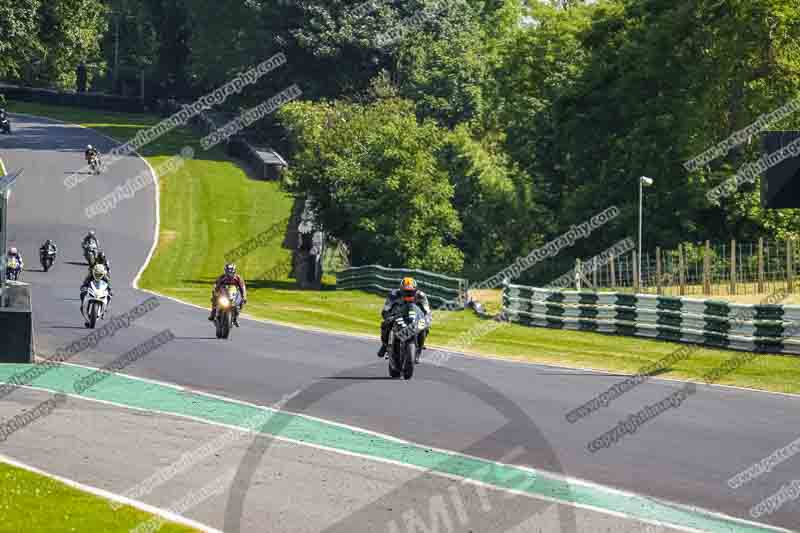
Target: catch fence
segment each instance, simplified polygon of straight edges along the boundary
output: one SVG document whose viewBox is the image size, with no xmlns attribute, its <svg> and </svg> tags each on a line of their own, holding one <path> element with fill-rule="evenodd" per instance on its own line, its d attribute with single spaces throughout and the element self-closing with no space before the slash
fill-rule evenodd
<svg viewBox="0 0 800 533">
<path fill-rule="evenodd" d="M 546 285 L 546 279 L 554 279 L 565 273 L 565 267 L 572 267 L 568 272 L 574 281 L 571 288 L 582 289 L 679 296 L 734 296 L 767 294 L 782 290 L 792 294 L 797 289 L 800 276 L 800 245 L 797 241 L 789 240 L 780 241 L 760 239 L 755 242 L 738 242 L 734 239 L 728 243 L 685 243 L 672 250 L 657 248 L 654 252 L 642 253 L 641 285 L 637 278 L 638 263 L 636 251 L 623 254 L 597 266 L 593 271 L 581 267 L 581 260 L 575 260 L 575 265 L 544 265 L 548 273 L 540 271 L 534 280 L 527 280 L 530 285 Z M 579 283 L 574 273 L 583 270 Z M 560 272 L 552 267 L 561 267 Z"/>
</svg>

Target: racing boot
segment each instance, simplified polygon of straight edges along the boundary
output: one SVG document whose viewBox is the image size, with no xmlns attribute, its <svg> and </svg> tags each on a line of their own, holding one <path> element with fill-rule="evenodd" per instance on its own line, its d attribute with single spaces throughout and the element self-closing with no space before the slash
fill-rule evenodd
<svg viewBox="0 0 800 533">
<path fill-rule="evenodd" d="M 418 348 L 415 355 L 415 364 L 419 364 L 421 352 L 425 349 L 425 342 L 427 335 L 427 330 L 420 333 L 418 339 Z"/>
<path fill-rule="evenodd" d="M 387 350 L 387 346 L 384 344 L 383 343 L 377 354 L 378 358 L 384 358 L 386 355 Z"/>
</svg>

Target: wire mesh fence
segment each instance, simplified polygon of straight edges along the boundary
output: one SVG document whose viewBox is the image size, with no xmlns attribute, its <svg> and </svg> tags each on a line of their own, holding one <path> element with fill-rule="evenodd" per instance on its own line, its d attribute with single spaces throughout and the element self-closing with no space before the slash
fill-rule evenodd
<svg viewBox="0 0 800 533">
<path fill-rule="evenodd" d="M 579 284 L 573 283 L 571 289 L 579 288 L 589 290 L 648 293 L 677 296 L 737 296 L 767 294 L 782 290 L 795 291 L 800 270 L 800 242 L 791 240 L 761 240 L 753 242 L 701 243 L 684 243 L 672 250 L 658 249 L 641 254 L 641 284 L 637 287 L 638 260 L 636 251 L 625 253 L 582 273 Z M 541 265 L 527 274 L 525 282 L 537 286 L 547 286 L 548 281 L 568 272 L 573 278 L 579 261 L 563 258 L 559 261 Z"/>
</svg>

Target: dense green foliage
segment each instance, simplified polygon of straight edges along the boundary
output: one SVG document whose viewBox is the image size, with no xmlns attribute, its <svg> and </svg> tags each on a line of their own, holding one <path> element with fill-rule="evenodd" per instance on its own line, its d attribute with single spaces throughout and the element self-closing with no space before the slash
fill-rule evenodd
<svg viewBox="0 0 800 533">
<path fill-rule="evenodd" d="M 386 98 L 369 105 L 341 103 L 302 103 L 291 107 L 284 115 L 288 128 L 296 141 L 295 162 L 286 180 L 290 188 L 310 193 L 320 210 L 320 223 L 335 237 L 351 243 L 352 261 L 359 263 L 371 261 L 390 266 L 423 267 L 443 272 L 456 272 L 462 269 L 463 254 L 451 244 L 462 228 L 451 202 L 454 189 L 436 155 L 444 138 L 442 131 L 430 120 L 419 125 L 411 103 L 394 98 Z"/>
<path fill-rule="evenodd" d="M 76 76 L 75 69 L 81 61 L 91 61 L 99 57 L 101 40 L 106 30 L 106 22 L 103 16 L 103 3 L 99 0 L 0 0 L 0 79 L 20 79 L 32 84 L 43 84 L 61 87 L 74 87 Z"/>
<path fill-rule="evenodd" d="M 636 237 L 638 176 L 647 175 L 656 180 L 646 197 L 645 247 L 671 247 L 682 241 L 742 239 L 791 235 L 800 229 L 798 210 L 764 211 L 759 206 L 759 184 L 745 186 L 716 206 L 704 194 L 762 154 L 760 135 L 691 173 L 682 164 L 800 95 L 800 4 L 795 0 L 623 0 L 533 2 L 527 7 L 514 0 L 132 0 L 0 0 L 0 78 L 29 78 L 57 85 L 70 84 L 78 60 L 97 63 L 97 72 L 106 74 L 114 59 L 114 22 L 119 22 L 121 78 L 145 69 L 150 93 L 190 98 L 220 85 L 239 72 L 282 50 L 289 62 L 221 105 L 229 110 L 255 105 L 295 82 L 303 92 L 303 102 L 293 103 L 253 127 L 251 132 L 287 152 L 292 167 L 286 187 L 297 194 L 312 193 L 326 230 L 351 245 L 356 263 L 379 262 L 462 272 L 471 277 L 487 276 L 543 242 L 614 204 L 622 214 L 588 239 L 578 240 L 560 259 L 596 254 L 623 237 Z M 769 128 L 800 129 L 800 112 Z"/>
</svg>

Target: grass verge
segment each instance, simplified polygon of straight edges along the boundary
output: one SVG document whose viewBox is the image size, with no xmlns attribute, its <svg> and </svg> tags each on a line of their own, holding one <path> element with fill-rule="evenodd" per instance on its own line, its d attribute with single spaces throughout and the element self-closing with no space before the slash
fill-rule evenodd
<svg viewBox="0 0 800 533">
<path fill-rule="evenodd" d="M 199 139 L 185 129 L 175 130 L 142 149 L 142 154 L 154 167 L 188 145 L 195 148 L 196 158 L 161 182 L 161 227 L 157 251 L 139 283 L 141 287 L 199 305 L 208 307 L 212 281 L 221 272 L 225 254 L 290 215 L 293 200 L 274 182 L 254 181 L 218 147 L 204 153 L 199 147 Z M 588 333 L 505 325 L 477 338 L 471 333 L 485 326 L 484 320 L 469 312 L 437 313 L 428 344 L 486 356 L 631 373 L 684 346 L 678 343 Z M 330 277 L 321 291 L 301 290 L 288 275 L 289 250 L 278 235 L 262 247 L 236 261 L 250 288 L 247 313 L 254 317 L 305 326 L 377 336 L 382 298 L 358 291 L 335 291 Z M 139 129 L 157 124 L 159 117 L 94 111 L 12 102 L 8 110 L 59 119 L 90 127 L 123 141 L 132 137 Z M 800 393 L 800 358 L 764 354 L 721 379 L 720 383 L 783 392 Z M 704 349 L 695 350 L 689 358 L 659 372 L 660 377 L 697 380 L 706 372 L 724 363 L 738 352 Z M 490 303 L 487 308 L 495 311 L 498 305 Z"/>
<path fill-rule="evenodd" d="M 115 532 L 126 533 L 141 524 L 160 518 L 130 506 L 123 506 L 114 511 L 106 499 L 80 491 L 51 478 L 0 462 L 0 485 L 3 489 L 0 493 L 0 507 L 2 518 L 0 522 L 0 532 L 16 533 L 26 531 L 61 533 L 67 531 Z M 180 524 L 164 521 L 159 532 L 182 533 L 199 531 Z"/>
</svg>

